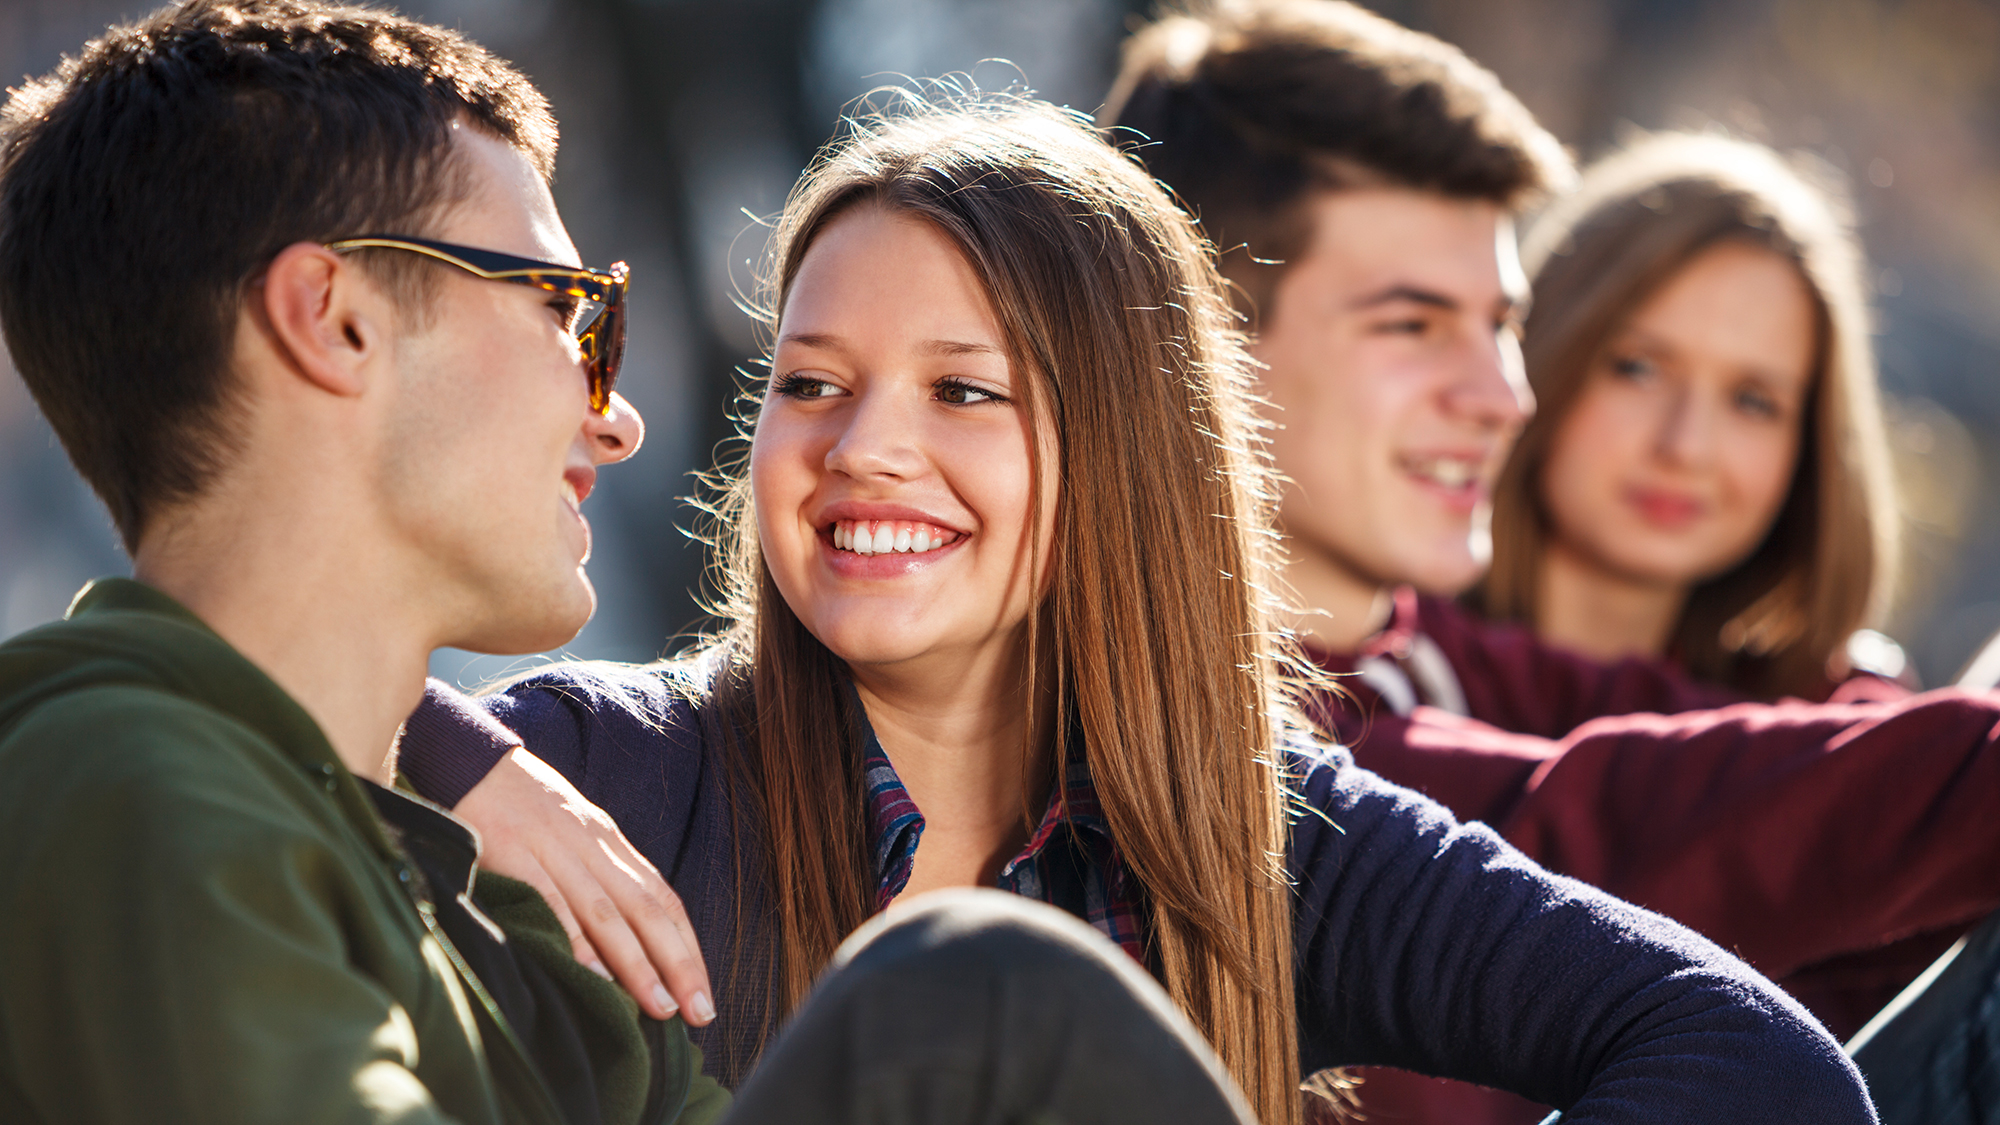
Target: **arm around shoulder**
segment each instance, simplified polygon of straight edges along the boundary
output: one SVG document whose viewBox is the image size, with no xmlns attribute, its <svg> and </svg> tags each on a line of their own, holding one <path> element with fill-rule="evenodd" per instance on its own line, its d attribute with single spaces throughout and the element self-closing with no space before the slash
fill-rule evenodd
<svg viewBox="0 0 2000 1125">
<path fill-rule="evenodd" d="M 482 867 L 534 886 L 553 910 L 578 961 L 613 974 L 652 1018 L 665 1019 L 678 1012 L 697 1025 L 712 1020 L 716 1008 L 698 942 L 683 905 L 654 862 L 628 839 L 608 810 L 639 804 L 653 827 L 676 818 L 659 812 L 661 798 L 684 814 L 693 800 L 692 785 L 675 786 L 671 762 L 698 759 L 698 739 L 671 737 L 678 694 L 652 669 L 624 665 L 578 664 L 560 666 L 492 696 L 469 698 L 434 680 L 404 731 L 399 767 L 424 795 L 443 804 L 452 793 L 426 788 L 423 776 L 464 779 L 468 762 L 481 765 L 473 785 L 450 802 L 456 813 L 482 833 Z"/>
<path fill-rule="evenodd" d="M 1586 725 L 1558 745 L 1526 796 L 1499 825 L 1508 840 L 1541 863 L 1683 921 L 1780 978 L 1822 960 L 1977 919 L 2000 907 L 2000 876 L 1991 859 L 2000 849 L 2000 819 L 1991 814 L 2000 786 L 2000 697 L 1946 689 L 1892 703 L 1743 705 L 1715 712 L 1606 718 Z"/>
<path fill-rule="evenodd" d="M 452 809 L 515 750 L 523 748 L 579 786 L 584 786 L 599 743 L 630 745 L 649 740 L 687 719 L 687 703 L 667 677 L 652 667 L 590 662 L 556 665 L 492 694 L 470 696 L 437 679 L 428 680 L 423 700 L 407 719 L 399 742 L 398 769 L 420 794 Z"/>
<path fill-rule="evenodd" d="M 1307 1068 L 1375 1063 L 1495 1086 L 1565 1109 L 1567 1122 L 1872 1122 L 1875 1118 L 1860 1076 L 1806 1011 L 1755 972 L 1688 929 L 1538 868 L 1480 825 L 1460 825 L 1440 806 L 1361 771 L 1334 753 L 1305 777 L 1306 810 L 1296 827 L 1292 868 L 1298 883 L 1297 945 L 1302 1055 Z"/>
</svg>

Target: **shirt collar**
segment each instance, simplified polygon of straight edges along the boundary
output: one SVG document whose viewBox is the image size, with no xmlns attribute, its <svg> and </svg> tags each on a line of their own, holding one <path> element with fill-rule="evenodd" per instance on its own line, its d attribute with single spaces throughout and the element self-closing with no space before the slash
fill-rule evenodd
<svg viewBox="0 0 2000 1125">
<path fill-rule="evenodd" d="M 1419 598 L 1414 586 L 1403 585 L 1391 590 L 1391 613 L 1383 628 L 1364 642 L 1356 654 L 1357 657 L 1384 656 L 1399 660 L 1408 656 L 1415 638 L 1420 631 Z"/>
<path fill-rule="evenodd" d="M 864 739 L 863 768 L 877 885 L 876 909 L 885 908 L 907 885 L 926 820 L 906 789 L 863 712 L 859 710 L 859 722 Z M 1076 831 L 1113 843 L 1110 827 L 1098 800 L 1087 762 L 1080 754 L 1069 761 L 1058 784 L 1052 788 L 1044 815 L 1027 843 L 1001 870 L 1003 878 L 1039 856 L 1049 843 L 1056 830 L 1066 822 Z"/>
<path fill-rule="evenodd" d="M 924 817 L 902 783 L 863 712 L 859 720 L 864 736 L 864 783 L 866 788 L 877 889 L 875 904 L 878 911 L 887 906 L 906 886 L 913 867 L 915 854 L 925 826 Z"/>
</svg>

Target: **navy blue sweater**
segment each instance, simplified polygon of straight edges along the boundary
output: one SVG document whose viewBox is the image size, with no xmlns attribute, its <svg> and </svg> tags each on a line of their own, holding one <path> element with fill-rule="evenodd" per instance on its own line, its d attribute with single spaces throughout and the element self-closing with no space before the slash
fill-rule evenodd
<svg viewBox="0 0 2000 1125">
<path fill-rule="evenodd" d="M 1566 1110 L 1569 1122 L 1871 1123 L 1875 1118 L 1859 1075 L 1834 1042 L 1796 1002 L 1744 964 L 1688 929 L 1536 866 L 1480 824 L 1460 824 L 1442 806 L 1354 766 L 1344 749 L 1302 745 L 1294 751 L 1307 808 L 1296 818 L 1288 862 L 1295 881 L 1296 980 L 1302 1072 L 1347 1065 L 1387 1065 L 1499 1087 Z M 753 1057 L 763 1021 L 751 987 L 726 981 L 769 940 L 754 833 L 739 836 L 724 779 L 724 749 L 710 713 L 664 667 L 565 665 L 475 701 L 436 685 L 405 728 L 401 767 L 420 791 L 451 805 L 519 738 L 609 814 L 681 895 L 718 982 L 720 1018 L 697 1036 L 716 1077 L 733 1085 Z"/>
</svg>

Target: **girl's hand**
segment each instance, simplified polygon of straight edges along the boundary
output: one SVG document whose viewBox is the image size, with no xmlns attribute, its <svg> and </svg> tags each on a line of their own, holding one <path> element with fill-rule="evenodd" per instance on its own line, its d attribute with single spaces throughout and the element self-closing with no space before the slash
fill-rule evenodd
<svg viewBox="0 0 2000 1125">
<path fill-rule="evenodd" d="M 692 926 L 678 897 L 652 864 L 627 841 L 608 814 L 587 800 L 563 775 L 523 749 L 516 748 L 461 800 L 453 812 L 479 831 L 482 841 L 481 867 L 533 885 L 547 901 L 569 935 L 578 961 L 623 985 L 648 1015 L 662 1020 L 678 1012 L 689 1025 L 706 1025 L 715 1015 L 709 981 Z"/>
</svg>

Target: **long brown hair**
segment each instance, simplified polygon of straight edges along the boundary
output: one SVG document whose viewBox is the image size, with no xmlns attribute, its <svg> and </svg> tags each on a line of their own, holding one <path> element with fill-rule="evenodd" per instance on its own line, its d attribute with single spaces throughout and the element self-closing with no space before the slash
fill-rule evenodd
<svg viewBox="0 0 2000 1125">
<path fill-rule="evenodd" d="M 1150 955 L 1168 992 L 1209 1039 L 1264 1121 L 1295 1122 L 1300 1114 L 1290 898 L 1282 864 L 1287 842 L 1287 788 L 1275 743 L 1281 678 L 1263 593 L 1271 570 L 1270 477 L 1247 407 L 1245 353 L 1205 244 L 1155 183 L 1077 118 L 1031 100 L 985 96 L 906 106 L 861 124 L 818 158 L 792 194 L 773 234 L 761 304 L 773 327 L 808 248 L 832 220 L 857 207 L 878 207 L 931 224 L 953 242 L 979 277 L 1002 327 L 1027 405 L 1055 438 L 1056 514 L 1045 596 L 1030 618 L 1026 699 L 1053 699 L 1054 762 L 1085 759 L 1123 859 L 1144 890 Z M 779 1002 L 795 1005 L 841 941 L 875 908 L 863 788 L 861 722 L 837 657 L 808 632 L 777 590 L 759 549 L 748 471 L 736 469 L 721 504 L 723 613 L 730 623 L 715 643 L 714 699 L 733 720 L 741 789 L 762 822 L 775 920 Z"/>
<path fill-rule="evenodd" d="M 1843 199 L 1761 145 L 1709 135 L 1661 134 L 1647 136 L 1587 170 L 1577 193 L 1558 204 L 1532 227 L 1522 249 L 1536 292 L 1523 343 L 1528 375 L 1539 405 L 1499 478 L 1493 506 L 1493 568 L 1469 599 L 1490 616 L 1535 623 L 1544 550 L 1553 525 L 1542 498 L 1541 479 L 1551 445 L 1608 340 L 1642 303 L 1697 254 L 1726 240 L 1765 248 L 1794 263 L 1813 296 L 1818 324 L 1817 359 L 1804 411 L 1798 461 L 1788 495 L 1763 541 L 1740 563 L 1694 587 L 1670 637 L 1670 651 L 1693 675 L 1766 698 L 1813 692 L 1839 664 L 1849 635 L 1883 609 L 1894 578 L 1898 529 L 1857 240 Z"/>
</svg>

